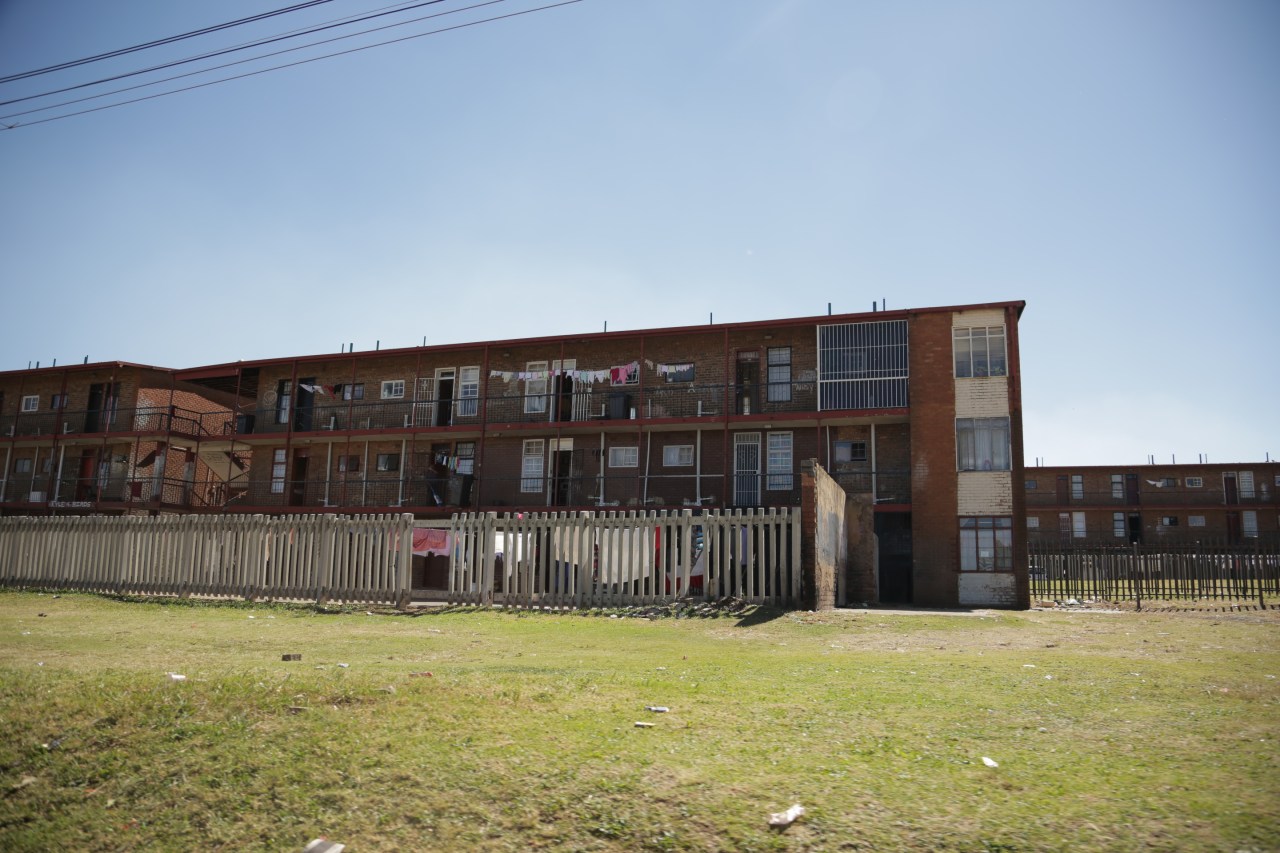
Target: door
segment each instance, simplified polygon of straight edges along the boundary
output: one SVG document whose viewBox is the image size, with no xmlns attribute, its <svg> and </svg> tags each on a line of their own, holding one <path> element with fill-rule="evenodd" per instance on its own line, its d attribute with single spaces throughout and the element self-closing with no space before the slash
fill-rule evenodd
<svg viewBox="0 0 1280 853">
<path fill-rule="evenodd" d="M 575 495 L 574 485 L 578 474 L 574 469 L 573 439 L 560 439 L 557 443 L 555 439 L 550 443 L 551 455 L 550 462 L 552 474 L 552 487 L 551 498 L 553 506 L 573 506 Z"/>
<path fill-rule="evenodd" d="M 1139 480 L 1137 474 L 1131 473 L 1126 475 L 1125 480 L 1125 496 L 1126 502 L 1130 505 L 1137 505 L 1139 502 Z"/>
<path fill-rule="evenodd" d="M 97 479 L 96 475 L 97 465 L 97 452 L 93 450 L 84 450 L 80 458 L 74 498 L 77 502 L 94 500 L 97 496 Z"/>
<path fill-rule="evenodd" d="M 1069 503 L 1069 479 L 1067 475 L 1058 475 L 1056 486 L 1056 498 L 1058 505 L 1065 505 Z"/>
<path fill-rule="evenodd" d="M 299 379 L 294 400 L 294 425 L 295 431 L 308 431 L 312 429 L 312 415 L 314 396 L 313 388 L 316 380 L 312 377 Z"/>
<path fill-rule="evenodd" d="M 748 415 L 760 411 L 759 391 L 760 375 L 759 351 L 738 352 L 735 376 L 735 405 L 737 414 Z"/>
<path fill-rule="evenodd" d="M 1239 513 L 1234 511 L 1226 512 L 1227 539 L 1232 544 L 1238 544 L 1241 537 L 1241 526 Z"/>
<path fill-rule="evenodd" d="M 417 427 L 433 425 L 435 406 L 433 401 L 434 381 L 431 377 L 420 377 L 416 383 L 413 410 L 413 425 Z"/>
<path fill-rule="evenodd" d="M 84 427 L 84 432 L 100 432 L 107 431 L 114 423 L 118 400 L 119 388 L 119 383 L 92 383 L 90 387 Z"/>
<path fill-rule="evenodd" d="M 435 408 L 432 426 L 450 426 L 452 422 L 455 391 L 456 372 L 454 368 L 438 368 L 435 373 Z"/>
<path fill-rule="evenodd" d="M 760 448 L 761 433 L 738 433 L 734 435 L 734 506 L 758 506 L 760 502 L 761 453 Z"/>
<path fill-rule="evenodd" d="M 1239 493 L 1236 476 L 1235 472 L 1227 472 L 1223 474 L 1223 479 L 1225 502 L 1228 505 L 1235 505 L 1239 503 Z"/>
<path fill-rule="evenodd" d="M 293 475 L 289 485 L 289 506 L 302 506 L 306 504 L 306 483 L 308 463 L 307 451 L 295 451 L 293 467 Z"/>
<path fill-rule="evenodd" d="M 876 513 L 874 517 L 874 528 L 878 543 L 879 603 L 911 603 L 913 595 L 912 575 L 913 569 L 911 513 Z"/>
<path fill-rule="evenodd" d="M 1130 514 L 1127 519 L 1128 529 L 1128 541 L 1132 544 L 1140 544 L 1143 540 L 1143 531 L 1141 518 L 1141 514 Z"/>
</svg>

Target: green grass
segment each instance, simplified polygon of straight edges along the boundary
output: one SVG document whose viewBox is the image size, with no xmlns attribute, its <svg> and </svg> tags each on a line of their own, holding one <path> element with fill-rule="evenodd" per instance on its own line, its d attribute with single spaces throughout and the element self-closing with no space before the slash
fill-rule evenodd
<svg viewBox="0 0 1280 853">
<path fill-rule="evenodd" d="M 0 850 L 296 850 L 319 835 L 365 850 L 1280 850 L 1280 646 L 1275 614 L 993 613 L 977 615 L 760 613 L 748 618 L 638 619 L 576 614 L 319 612 L 307 608 L 118 601 L 90 596 L 0 592 L 0 787 Z M 796 802 L 809 812 L 786 831 L 770 830 L 766 817 Z M 647 713 L 649 703 L 670 706 L 669 714 Z"/>
</svg>

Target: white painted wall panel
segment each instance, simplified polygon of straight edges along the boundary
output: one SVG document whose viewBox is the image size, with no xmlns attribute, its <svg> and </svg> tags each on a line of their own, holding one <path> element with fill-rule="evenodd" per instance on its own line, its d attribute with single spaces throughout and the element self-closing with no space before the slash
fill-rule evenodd
<svg viewBox="0 0 1280 853">
<path fill-rule="evenodd" d="M 959 603 L 964 606 L 984 606 L 1001 607 L 1014 606 L 1016 602 L 1016 588 L 1014 575 L 1010 573 L 970 572 L 961 572 L 959 579 Z"/>
<path fill-rule="evenodd" d="M 959 472 L 958 477 L 958 514 L 962 516 L 988 516 L 1011 515 L 1013 511 L 1012 473 L 1007 471 L 984 471 L 980 472 Z"/>
<path fill-rule="evenodd" d="M 993 377 L 978 377 L 957 379 L 955 383 L 956 409 L 956 417 L 992 417 L 1007 416 L 1009 412 L 1009 399 L 1008 378 L 1003 375 Z"/>
</svg>

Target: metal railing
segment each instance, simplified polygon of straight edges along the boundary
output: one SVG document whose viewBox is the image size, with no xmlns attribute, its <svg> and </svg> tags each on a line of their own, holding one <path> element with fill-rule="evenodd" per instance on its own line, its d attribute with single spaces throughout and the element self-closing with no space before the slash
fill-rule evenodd
<svg viewBox="0 0 1280 853">
<path fill-rule="evenodd" d="M 1221 487 L 1212 488 L 1160 487 L 1144 486 L 1140 491 L 1120 494 L 1110 490 L 1057 491 L 1049 483 L 1049 488 L 1027 489 L 1025 493 L 1027 507 L 1068 506 L 1089 507 L 1186 506 L 1266 505 L 1277 502 L 1276 493 L 1266 488 L 1260 489 L 1249 495 L 1236 494 L 1230 504 L 1228 497 Z"/>
<path fill-rule="evenodd" d="M 147 406 L 141 407 L 94 410 L 57 410 L 10 415 L 0 419 L 0 437 L 39 437 L 69 435 L 135 433 L 175 434 L 193 437 L 220 434 L 224 432 L 222 424 L 230 419 L 230 412 L 202 413 L 174 406 Z"/>
</svg>

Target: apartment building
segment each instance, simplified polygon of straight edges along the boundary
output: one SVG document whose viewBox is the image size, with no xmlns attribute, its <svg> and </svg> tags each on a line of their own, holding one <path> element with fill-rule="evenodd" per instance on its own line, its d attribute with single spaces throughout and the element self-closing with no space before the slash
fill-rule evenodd
<svg viewBox="0 0 1280 853">
<path fill-rule="evenodd" d="M 219 507 L 228 497 L 227 465 L 219 451 L 202 451 L 200 438 L 226 431 L 231 418 L 230 399 L 219 400 L 205 389 L 176 381 L 171 370 L 120 361 L 0 372 L 0 456 L 5 464 L 0 479 L 0 514 L 167 512 Z M 231 481 L 247 478 L 247 468 L 237 462 Z"/>
<path fill-rule="evenodd" d="M 1029 540 L 1038 545 L 1104 544 L 1127 543 L 1148 544 L 1206 541 L 1235 544 L 1280 541 L 1280 463 L 1269 461 L 1256 463 L 1059 467 L 1034 467 L 1025 470 L 1026 520 Z"/>
<path fill-rule="evenodd" d="M 1025 303 L 1006 302 L 302 356 L 228 363 L 171 371 L 121 364 L 2 374 L 7 484 L 0 506 L 5 512 L 129 510 L 141 505 L 173 510 L 268 513 L 407 512 L 429 519 L 463 511 L 674 511 L 799 506 L 802 462 L 813 458 L 856 500 L 868 506 L 866 528 L 851 535 L 878 543 L 878 566 L 846 579 L 846 600 L 937 605 L 1027 606 L 1023 476 L 1018 321 Z M 113 396 L 113 427 L 103 428 L 106 388 Z"/>
<path fill-rule="evenodd" d="M 177 371 L 176 380 L 235 398 L 231 433 L 200 440 L 201 448 L 248 461 L 249 477 L 229 495 L 225 510 L 246 512 L 407 511 L 426 518 L 460 511 L 594 511 L 722 509 L 799 505 L 801 460 L 815 459 L 851 494 L 872 504 L 880 571 L 851 588 L 851 599 L 929 604 L 1017 604 L 1026 601 L 1021 479 L 1022 440 L 1016 328 L 1024 303 L 1016 302 L 482 342 L 237 362 Z"/>
</svg>

